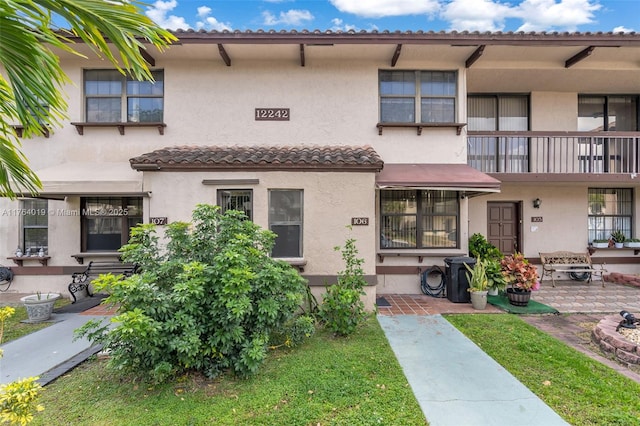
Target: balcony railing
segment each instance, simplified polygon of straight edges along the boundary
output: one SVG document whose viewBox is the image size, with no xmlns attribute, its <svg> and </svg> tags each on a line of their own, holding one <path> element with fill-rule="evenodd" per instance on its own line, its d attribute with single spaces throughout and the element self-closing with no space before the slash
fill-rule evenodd
<svg viewBox="0 0 640 426">
<path fill-rule="evenodd" d="M 489 173 L 603 173 L 607 174 L 638 173 L 640 162 L 640 132 L 541 132 L 537 131 L 523 132 L 478 132 L 468 131 L 468 164 L 481 171 Z"/>
</svg>

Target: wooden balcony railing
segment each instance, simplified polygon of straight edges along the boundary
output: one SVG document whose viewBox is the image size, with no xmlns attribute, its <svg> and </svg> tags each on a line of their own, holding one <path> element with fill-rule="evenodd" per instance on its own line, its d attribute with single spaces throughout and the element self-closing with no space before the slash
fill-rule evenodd
<svg viewBox="0 0 640 426">
<path fill-rule="evenodd" d="M 489 173 L 579 173 L 632 174 L 638 173 L 640 166 L 640 132 L 541 132 L 537 131 L 521 132 L 478 132 L 468 131 L 468 164 L 481 171 Z"/>
</svg>

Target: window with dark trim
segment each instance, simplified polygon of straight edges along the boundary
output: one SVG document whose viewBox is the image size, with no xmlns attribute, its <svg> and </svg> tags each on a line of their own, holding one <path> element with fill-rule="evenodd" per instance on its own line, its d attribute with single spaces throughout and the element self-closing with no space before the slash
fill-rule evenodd
<svg viewBox="0 0 640 426">
<path fill-rule="evenodd" d="M 623 232 L 627 238 L 633 238 L 633 211 L 634 205 L 632 188 L 588 188 L 588 237 L 590 242 L 596 239 L 603 239 L 608 240 L 614 231 L 619 230 Z"/>
<path fill-rule="evenodd" d="M 269 192 L 269 229 L 276 233 L 277 237 L 272 252 L 272 257 L 277 258 L 295 258 L 302 257 L 303 253 L 302 246 L 303 224 L 303 190 L 273 189 Z"/>
<path fill-rule="evenodd" d="M 379 75 L 380 123 L 456 123 L 457 72 L 453 71 L 396 71 L 380 70 Z"/>
<path fill-rule="evenodd" d="M 21 238 L 24 255 L 36 254 L 42 249 L 45 254 L 48 253 L 48 201 L 40 199 L 30 199 L 22 201 L 22 233 Z"/>
<path fill-rule="evenodd" d="M 529 96 L 513 94 L 491 94 L 475 95 L 471 94 L 467 98 L 468 131 L 484 132 L 505 131 L 529 131 Z M 499 172 L 518 173 L 527 172 L 529 168 L 529 138 L 516 136 L 477 136 L 469 135 L 468 140 L 468 164 L 475 169 L 485 172 Z"/>
<path fill-rule="evenodd" d="M 82 252 L 99 251 L 116 251 L 129 241 L 130 229 L 143 222 L 142 197 L 87 197 L 81 199 Z"/>
<path fill-rule="evenodd" d="M 159 123 L 163 121 L 164 82 L 164 74 L 162 70 L 151 71 L 155 81 L 139 81 L 129 76 L 122 75 L 118 70 L 84 70 L 85 121 L 91 123 L 115 123 L 120 122 Z"/>
<path fill-rule="evenodd" d="M 453 191 L 431 190 L 380 190 L 380 196 L 381 226 L 380 245 L 382 249 L 415 248 L 458 248 L 459 210 L 458 193 Z"/>
<path fill-rule="evenodd" d="M 599 131 L 638 131 L 639 115 L 638 107 L 639 95 L 580 95 L 578 98 L 578 131 L 596 132 Z"/>
<path fill-rule="evenodd" d="M 217 192 L 217 201 L 223 213 L 228 210 L 236 210 L 245 213 L 249 220 L 253 220 L 252 213 L 253 208 L 252 206 L 253 194 L 251 189 L 219 189 Z"/>
</svg>

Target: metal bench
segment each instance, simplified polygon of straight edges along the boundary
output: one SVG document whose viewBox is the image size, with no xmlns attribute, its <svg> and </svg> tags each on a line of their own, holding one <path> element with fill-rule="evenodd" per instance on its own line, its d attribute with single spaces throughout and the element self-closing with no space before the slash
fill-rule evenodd
<svg viewBox="0 0 640 426">
<path fill-rule="evenodd" d="M 73 303 L 77 302 L 76 293 L 86 290 L 88 296 L 93 296 L 93 295 L 89 287 L 90 283 L 101 274 L 108 274 L 121 275 L 124 277 L 128 277 L 138 272 L 138 265 L 114 261 L 109 262 L 105 261 L 91 261 L 83 272 L 74 272 L 72 275 L 72 282 L 68 285 L 68 289 L 73 299 Z"/>
<path fill-rule="evenodd" d="M 545 276 L 550 276 L 552 281 L 552 286 L 555 287 L 555 279 L 553 274 L 557 272 L 562 272 L 570 274 L 585 274 L 588 282 L 592 282 L 592 275 L 599 275 L 604 288 L 604 283 L 603 274 L 607 272 L 603 264 L 599 264 L 593 265 L 589 252 L 579 253 L 564 251 L 559 251 L 555 252 L 545 253 L 539 252 L 542 268 L 541 283 Z"/>
</svg>

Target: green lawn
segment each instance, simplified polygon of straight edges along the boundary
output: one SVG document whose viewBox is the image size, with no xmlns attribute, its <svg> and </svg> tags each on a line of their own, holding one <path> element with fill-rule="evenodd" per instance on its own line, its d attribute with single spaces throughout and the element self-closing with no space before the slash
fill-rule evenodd
<svg viewBox="0 0 640 426">
<path fill-rule="evenodd" d="M 103 361 L 92 361 L 84 364 L 45 388 L 41 401 L 46 410 L 37 415 L 33 424 L 80 425 L 347 425 L 425 425 L 426 421 L 376 318 L 372 317 L 355 334 L 347 338 L 336 338 L 322 331 L 296 350 L 275 350 L 256 376 L 248 380 L 224 377 L 213 380 L 190 376 L 162 386 L 150 386 L 119 377 L 105 367 Z"/>
<path fill-rule="evenodd" d="M 31 324 L 20 322 L 28 319 L 26 308 L 23 306 L 14 306 L 15 312 L 12 316 L 7 319 L 4 326 L 4 335 L 1 343 L 6 343 L 10 341 L 47 327 L 54 323 L 46 322 Z M 58 308 L 70 303 L 69 299 L 60 299 L 55 302 L 54 308 Z"/>
<path fill-rule="evenodd" d="M 37 414 L 33 424 L 80 425 L 330 425 L 425 425 L 425 419 L 377 321 L 371 317 L 364 326 L 349 338 L 335 338 L 322 331 L 296 350 L 274 350 L 258 374 L 249 380 L 239 380 L 228 376 L 210 380 L 200 377 L 188 376 L 162 386 L 151 386 L 124 378 L 105 368 L 104 361 L 91 360 L 45 388 L 41 399 L 46 411 Z M 469 315 L 446 315 L 447 319 L 508 370 L 572 425 L 640 425 L 640 385 L 522 321 L 517 315 L 505 314 L 495 315 L 473 314 Z"/>
<path fill-rule="evenodd" d="M 515 315 L 446 315 L 448 320 L 537 395 L 568 422 L 573 425 L 640 425 L 640 384 L 623 376 L 612 369 L 592 359 L 528 324 Z"/>
</svg>

